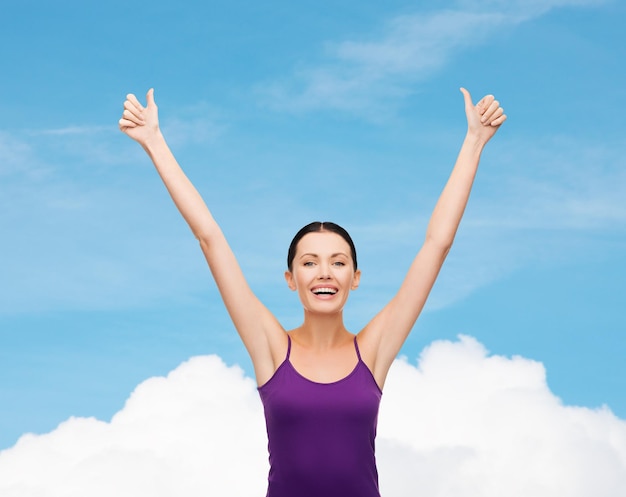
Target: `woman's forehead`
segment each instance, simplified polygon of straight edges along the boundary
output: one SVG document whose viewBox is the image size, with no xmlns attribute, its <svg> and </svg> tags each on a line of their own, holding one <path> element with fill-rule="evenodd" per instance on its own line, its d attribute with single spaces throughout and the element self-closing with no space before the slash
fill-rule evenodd
<svg viewBox="0 0 626 497">
<path fill-rule="evenodd" d="M 307 234 L 298 242 L 297 253 L 318 253 L 333 252 L 331 253 L 342 252 L 348 254 L 350 253 L 350 248 L 347 242 L 339 235 L 335 233 L 327 231 L 321 232 L 312 232 Z"/>
</svg>

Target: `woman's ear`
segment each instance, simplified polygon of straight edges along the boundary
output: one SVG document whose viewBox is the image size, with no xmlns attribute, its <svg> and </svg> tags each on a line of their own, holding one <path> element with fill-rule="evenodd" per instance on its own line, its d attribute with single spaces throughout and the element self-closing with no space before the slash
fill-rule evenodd
<svg viewBox="0 0 626 497">
<path fill-rule="evenodd" d="M 361 270 L 359 269 L 357 270 L 356 270 L 354 274 L 352 283 L 351 288 L 351 290 L 355 290 L 358 288 L 360 281 L 361 274 Z"/>
<path fill-rule="evenodd" d="M 293 291 L 295 291 L 296 287 L 293 275 L 291 271 L 285 271 L 284 276 L 289 288 Z"/>
</svg>

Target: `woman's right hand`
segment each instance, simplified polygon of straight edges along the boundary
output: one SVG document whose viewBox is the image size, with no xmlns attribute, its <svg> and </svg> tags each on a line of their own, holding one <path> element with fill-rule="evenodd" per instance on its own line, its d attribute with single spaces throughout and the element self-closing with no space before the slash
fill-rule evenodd
<svg viewBox="0 0 626 497">
<path fill-rule="evenodd" d="M 142 106 L 134 94 L 128 94 L 124 103 L 124 110 L 121 118 L 118 123 L 120 130 L 142 145 L 144 145 L 153 137 L 159 133 L 158 112 L 157 106 L 154 100 L 154 90 L 150 89 L 147 93 L 146 98 L 147 103 L 146 107 Z"/>
</svg>

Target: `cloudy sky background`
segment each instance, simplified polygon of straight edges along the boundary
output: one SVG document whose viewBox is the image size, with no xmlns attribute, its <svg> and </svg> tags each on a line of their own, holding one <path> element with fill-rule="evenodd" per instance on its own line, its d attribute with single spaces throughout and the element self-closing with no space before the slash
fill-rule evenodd
<svg viewBox="0 0 626 497">
<path fill-rule="evenodd" d="M 379 464 L 384 495 L 614 495 L 626 482 L 626 319 L 623 314 L 626 274 L 626 179 L 623 110 L 626 106 L 624 5 L 616 1 L 508 1 L 408 2 L 333 2 L 210 3 L 118 2 L 101 3 L 27 1 L 5 7 L 0 23 L 0 117 L 0 261 L 0 489 L 5 496 L 109 494 L 263 495 L 266 465 L 262 416 L 247 357 L 225 313 L 195 240 L 176 212 L 142 150 L 116 130 L 125 94 L 155 88 L 164 130 L 175 153 L 221 223 L 255 291 L 288 328 L 302 318 L 297 299 L 282 281 L 287 245 L 298 227 L 314 219 L 338 221 L 354 235 L 364 276 L 345 313 L 348 326 L 356 332 L 393 294 L 420 244 L 430 212 L 455 159 L 465 128 L 461 84 L 477 99 L 489 91 L 499 98 L 510 118 L 484 154 L 473 195 L 453 251 L 386 387 L 379 437 Z"/>
</svg>

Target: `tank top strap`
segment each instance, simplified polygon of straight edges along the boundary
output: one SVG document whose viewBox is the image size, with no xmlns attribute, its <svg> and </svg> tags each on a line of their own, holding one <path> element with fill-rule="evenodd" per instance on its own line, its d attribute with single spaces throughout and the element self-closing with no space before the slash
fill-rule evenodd
<svg viewBox="0 0 626 497">
<path fill-rule="evenodd" d="M 287 334 L 288 342 L 288 346 L 285 360 L 288 361 L 290 357 L 291 345 L 291 339 L 289 335 L 290 334 Z"/>
<path fill-rule="evenodd" d="M 357 341 L 357 336 L 355 336 L 354 339 L 354 343 L 356 352 L 358 359 L 359 362 L 362 362 L 362 360 L 359 349 Z"/>
</svg>

